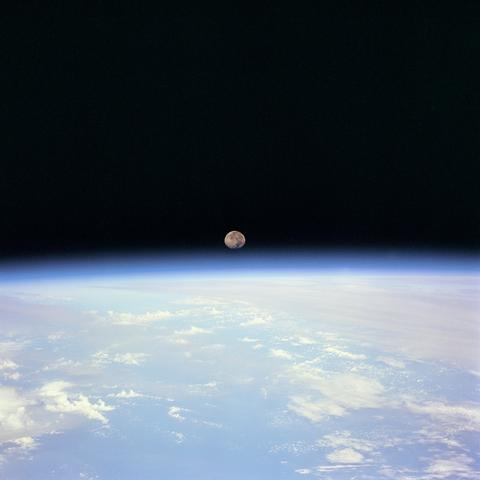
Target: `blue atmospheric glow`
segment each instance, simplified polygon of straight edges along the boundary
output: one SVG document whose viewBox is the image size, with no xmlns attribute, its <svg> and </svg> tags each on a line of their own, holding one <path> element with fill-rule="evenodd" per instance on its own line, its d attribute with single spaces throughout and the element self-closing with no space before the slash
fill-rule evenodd
<svg viewBox="0 0 480 480">
<path fill-rule="evenodd" d="M 38 278 L 98 276 L 129 274 L 162 274 L 173 275 L 189 273 L 203 275 L 219 272 L 226 273 L 277 272 L 281 270 L 306 273 L 310 272 L 355 271 L 386 273 L 407 271 L 440 272 L 480 272 L 480 255 L 471 254 L 427 253 L 397 251 L 372 253 L 368 252 L 344 251 L 301 250 L 297 251 L 275 253 L 258 251 L 252 253 L 241 251 L 230 251 L 226 253 L 166 254 L 151 253 L 153 254 L 96 255 L 66 258 L 60 257 L 19 261 L 15 260 L 0 262 L 0 282 L 26 278 Z"/>
</svg>

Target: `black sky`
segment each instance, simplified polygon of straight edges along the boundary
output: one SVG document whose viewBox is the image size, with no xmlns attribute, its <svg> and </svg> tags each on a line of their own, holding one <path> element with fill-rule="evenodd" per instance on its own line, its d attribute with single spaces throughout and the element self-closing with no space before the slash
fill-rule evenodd
<svg viewBox="0 0 480 480">
<path fill-rule="evenodd" d="M 2 59 L 2 140 L 0 148 L 0 258 L 18 255 L 118 249 L 221 247 L 223 236 L 230 228 L 244 231 L 251 246 L 387 247 L 479 249 L 480 243 L 480 7 L 477 2 L 413 2 L 410 7 L 376 3 L 331 1 L 308 7 L 270 5 L 251 9 L 227 5 L 215 10 L 204 7 L 173 9 L 122 4 L 113 12 L 94 1 L 95 7 L 58 9 L 41 2 L 28 2 L 14 12 L 5 12 L 1 19 Z"/>
</svg>

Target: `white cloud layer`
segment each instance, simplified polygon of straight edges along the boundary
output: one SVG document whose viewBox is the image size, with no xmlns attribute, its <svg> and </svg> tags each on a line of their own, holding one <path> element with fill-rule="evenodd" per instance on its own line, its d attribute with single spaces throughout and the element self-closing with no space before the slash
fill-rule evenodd
<svg viewBox="0 0 480 480">
<path fill-rule="evenodd" d="M 0 387 L 0 443 L 14 440 L 18 437 L 26 436 L 28 431 L 28 427 L 34 423 L 30 415 L 26 409 L 35 402 L 13 388 L 7 387 Z"/>
<path fill-rule="evenodd" d="M 178 330 L 174 332 L 175 335 L 188 336 L 192 336 L 204 334 L 208 334 L 212 333 L 212 331 L 201 327 L 191 326 L 190 328 L 182 330 Z"/>
<path fill-rule="evenodd" d="M 18 365 L 14 362 L 13 361 L 8 359 L 3 359 L 5 360 L 0 360 L 0 370 L 8 370 L 17 369 L 18 367 Z"/>
<path fill-rule="evenodd" d="M 134 352 L 119 353 L 111 354 L 105 351 L 100 351 L 95 354 L 92 357 L 95 363 L 101 364 L 116 363 L 128 365 L 138 366 L 146 361 L 149 355 L 144 353 L 138 352 L 132 353 Z"/>
<path fill-rule="evenodd" d="M 324 435 L 321 440 L 317 441 L 317 445 L 323 447 L 338 448 L 342 447 L 346 448 L 350 448 L 358 451 L 367 452 L 371 452 L 375 450 L 377 446 L 373 442 L 366 440 L 352 437 L 351 433 L 347 431 L 340 432 L 336 432 L 331 434 Z"/>
<path fill-rule="evenodd" d="M 376 359 L 391 367 L 398 369 L 404 369 L 406 365 L 403 361 L 396 359 L 392 357 L 381 356 Z"/>
<path fill-rule="evenodd" d="M 158 321 L 164 320 L 173 316 L 171 312 L 167 311 L 157 310 L 157 311 L 141 313 L 116 312 L 112 311 L 108 311 L 107 315 L 109 320 L 114 324 L 119 325 L 134 325 L 143 326 L 151 324 Z"/>
<path fill-rule="evenodd" d="M 188 412 L 188 409 L 183 408 L 176 406 L 171 406 L 168 411 L 168 415 L 176 420 L 181 421 L 187 420 L 186 419 L 186 418 L 183 414 L 183 412 Z"/>
<path fill-rule="evenodd" d="M 288 407 L 297 414 L 306 418 L 313 422 L 318 422 L 329 416 L 342 416 L 347 414 L 349 410 L 355 410 L 363 408 L 377 408 L 382 406 L 385 402 L 383 385 L 378 380 L 350 373 L 331 374 L 303 363 L 292 367 L 288 371 L 291 381 L 303 387 L 306 391 L 305 393 L 291 396 Z"/>
<path fill-rule="evenodd" d="M 123 390 L 115 394 L 110 394 L 107 396 L 111 397 L 123 399 L 127 399 L 138 398 L 145 396 L 143 394 L 133 391 L 135 390 L 129 389 L 131 390 Z"/>
<path fill-rule="evenodd" d="M 347 464 L 362 463 L 364 459 L 363 455 L 352 448 L 346 448 L 342 449 L 336 450 L 327 455 L 328 462 L 334 463 Z"/>
<path fill-rule="evenodd" d="M 292 342 L 291 340 L 292 345 L 314 345 L 318 343 L 316 339 L 302 335 L 297 335 L 293 337 Z"/>
<path fill-rule="evenodd" d="M 421 478 L 430 480 L 439 479 L 476 479 L 480 478 L 479 472 L 474 470 L 472 467 L 474 460 L 465 454 L 461 453 L 462 454 L 452 454 L 434 459 L 425 470 L 426 476 Z"/>
<path fill-rule="evenodd" d="M 270 348 L 270 356 L 283 359 L 292 360 L 294 357 L 291 353 L 285 350 L 281 349 L 276 349 L 272 348 L 271 350 Z"/>
<path fill-rule="evenodd" d="M 344 351 L 334 347 L 327 347 L 326 349 L 325 347 L 325 352 L 329 353 L 338 357 L 350 360 L 364 360 L 367 358 L 366 355 L 362 354 L 354 354 L 347 351 Z"/>
<path fill-rule="evenodd" d="M 463 405 L 449 404 L 437 401 L 430 401 L 421 404 L 407 398 L 405 401 L 405 407 L 413 413 L 429 415 L 435 422 L 439 422 L 454 427 L 458 430 L 473 431 L 480 431 L 480 406 L 476 405 Z"/>
<path fill-rule="evenodd" d="M 240 323 L 240 326 L 245 327 L 265 326 L 270 324 L 272 321 L 272 316 L 270 315 L 257 315 L 252 318 L 244 322 Z"/>
<path fill-rule="evenodd" d="M 26 392 L 10 387 L 0 387 L 0 464 L 11 457 L 22 458 L 29 452 L 38 446 L 38 439 L 45 435 L 56 433 L 77 423 L 81 417 L 107 424 L 108 420 L 105 414 L 114 408 L 100 399 L 93 403 L 85 394 L 71 392 L 73 385 L 62 380 L 47 383 L 38 389 Z"/>
<path fill-rule="evenodd" d="M 67 391 L 73 386 L 69 383 L 64 381 L 55 381 L 46 384 L 38 390 L 39 396 L 45 403 L 45 409 L 51 412 L 68 413 L 73 413 L 82 415 L 90 419 L 97 420 L 103 423 L 108 423 L 108 420 L 103 413 L 113 410 L 115 408 L 107 404 L 102 400 L 98 400 L 93 404 L 86 395 L 80 394 L 72 394 Z"/>
</svg>

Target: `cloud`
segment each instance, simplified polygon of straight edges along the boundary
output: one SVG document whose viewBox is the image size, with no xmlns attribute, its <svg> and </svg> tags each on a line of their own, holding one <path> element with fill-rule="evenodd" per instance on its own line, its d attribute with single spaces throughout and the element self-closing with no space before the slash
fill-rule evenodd
<svg viewBox="0 0 480 480">
<path fill-rule="evenodd" d="M 354 374 L 329 374 L 317 368 L 313 368 L 305 362 L 288 368 L 287 374 L 293 383 L 299 384 L 305 388 L 306 392 L 290 397 L 289 408 L 299 415 L 303 416 L 313 422 L 319 422 L 326 416 L 342 416 L 347 414 L 349 410 L 355 410 L 365 408 L 377 408 L 385 405 L 384 388 L 378 380 Z"/>
<path fill-rule="evenodd" d="M 223 314 L 224 312 L 221 310 L 213 306 L 209 307 L 207 306 L 203 309 L 206 314 L 214 316 L 218 316 Z"/>
<path fill-rule="evenodd" d="M 292 442 L 286 442 L 282 444 L 275 445 L 270 448 L 269 453 L 273 453 L 277 454 L 279 453 L 293 455 L 297 456 L 306 454 L 318 450 L 318 448 L 316 445 L 309 442 L 299 441 L 294 441 Z"/>
<path fill-rule="evenodd" d="M 332 463 L 348 464 L 361 463 L 363 462 L 364 458 L 362 454 L 351 448 L 345 448 L 343 449 L 335 450 L 327 455 L 327 459 Z"/>
<path fill-rule="evenodd" d="M 317 441 L 317 445 L 324 447 L 337 448 L 344 447 L 364 452 L 371 452 L 375 450 L 376 446 L 373 442 L 365 440 L 352 437 L 350 432 L 346 431 L 336 432 L 332 434 L 325 435 L 321 440 Z"/>
<path fill-rule="evenodd" d="M 0 443 L 7 441 L 12 441 L 18 437 L 25 436 L 29 428 L 34 423 L 26 408 L 34 403 L 32 400 L 21 394 L 15 388 L 5 387 L 0 387 Z"/>
<path fill-rule="evenodd" d="M 244 338 L 239 339 L 239 341 L 247 343 L 255 343 L 260 341 L 259 339 L 247 337 L 242 337 Z"/>
<path fill-rule="evenodd" d="M 405 368 L 405 364 L 404 362 L 394 358 L 381 356 L 376 359 L 382 362 L 391 367 L 399 369 L 403 369 Z"/>
<path fill-rule="evenodd" d="M 92 357 L 96 363 L 100 363 L 101 364 L 105 363 L 109 363 L 112 361 L 109 353 L 102 351 L 100 351 L 92 355 Z"/>
<path fill-rule="evenodd" d="M 448 429 L 443 428 L 441 424 L 439 425 L 434 424 L 434 425 L 424 427 L 414 432 L 415 438 L 417 438 L 418 443 L 424 444 L 435 443 L 440 443 L 446 445 L 450 448 L 462 448 L 462 444 L 451 436 L 456 433 L 454 429 Z"/>
<path fill-rule="evenodd" d="M 223 306 L 228 304 L 227 302 L 223 300 L 219 300 L 218 298 L 213 298 L 200 296 L 196 296 L 185 300 L 181 302 L 182 304 L 193 305 L 197 305 L 201 306 L 208 305 L 206 306 L 212 305 Z"/>
<path fill-rule="evenodd" d="M 0 387 L 0 464 L 12 457 L 19 458 L 23 457 L 38 446 L 37 437 L 57 432 L 63 427 L 67 427 L 72 424 L 71 420 L 73 415 L 99 421 L 105 424 L 109 423 L 104 413 L 114 409 L 101 400 L 94 403 L 84 394 L 67 392 L 73 385 L 63 381 L 56 381 L 45 384 L 39 389 L 27 392 L 23 392 L 11 387 Z"/>
<path fill-rule="evenodd" d="M 202 334 L 208 334 L 212 333 L 212 331 L 201 327 L 192 326 L 188 329 L 180 330 L 175 331 L 174 334 L 178 335 L 187 336 L 192 336 Z"/>
<path fill-rule="evenodd" d="M 222 351 L 226 349 L 226 345 L 217 343 L 218 344 L 214 344 L 206 345 L 202 346 L 201 349 L 203 351 L 209 352 L 213 352 L 213 353 Z"/>
<path fill-rule="evenodd" d="M 454 426 L 457 430 L 474 431 L 480 431 L 480 407 L 471 405 L 453 405 L 435 401 L 420 404 L 406 398 L 405 405 L 411 412 L 419 414 L 425 414 L 431 416 L 434 421 Z"/>
<path fill-rule="evenodd" d="M 107 311 L 108 318 L 113 324 L 120 325 L 137 325 L 139 326 L 146 325 L 169 318 L 173 316 L 172 312 L 159 310 L 158 311 L 141 313 L 130 313 L 126 312 L 122 313 L 111 311 Z"/>
<path fill-rule="evenodd" d="M 170 337 L 166 339 L 170 343 L 177 345 L 186 345 L 190 344 L 190 341 L 184 338 L 172 337 Z M 159 337 L 157 338 L 165 339 L 165 337 Z"/>
<path fill-rule="evenodd" d="M 108 419 L 102 414 L 115 408 L 107 404 L 103 400 L 99 400 L 93 404 L 86 395 L 80 394 L 71 394 L 66 391 L 72 387 L 70 383 L 63 381 L 54 381 L 46 384 L 39 389 L 38 395 L 45 403 L 45 409 L 51 412 L 68 413 L 79 414 L 93 420 L 97 420 L 103 423 L 108 423 Z"/>
<path fill-rule="evenodd" d="M 0 441 L 1 452 L 0 457 L 0 465 L 5 462 L 6 458 L 16 457 L 17 459 L 26 457 L 30 452 L 38 447 L 38 443 L 33 437 L 27 436 L 16 438 L 2 444 Z"/>
<path fill-rule="evenodd" d="M 360 354 L 355 354 L 345 351 L 343 351 L 334 347 L 327 347 L 326 349 L 325 347 L 325 352 L 332 354 L 338 357 L 350 360 L 364 360 L 367 358 L 366 355 Z"/>
<path fill-rule="evenodd" d="M 287 407 L 301 417 L 302 416 L 315 423 L 319 422 L 328 416 L 344 416 L 347 412 L 343 407 L 333 402 L 322 400 L 313 399 L 309 396 L 291 396 Z"/>
<path fill-rule="evenodd" d="M 251 319 L 244 322 L 240 323 L 240 326 L 244 327 L 255 326 L 261 326 L 270 324 L 272 320 L 272 316 L 270 315 L 257 315 Z"/>
<path fill-rule="evenodd" d="M 463 479 L 471 479 L 478 478 L 478 471 L 472 470 L 473 459 L 462 453 L 463 454 L 451 454 L 446 456 L 446 457 L 434 459 L 425 470 L 427 476 L 421 478 L 432 479 L 444 479 L 448 478 Z"/>
<path fill-rule="evenodd" d="M 12 360 L 6 359 L 4 360 L 0 360 L 0 370 L 18 369 L 18 365 L 14 362 Z"/>
<path fill-rule="evenodd" d="M 313 468 L 303 468 L 295 470 L 295 473 L 303 475 L 311 474 L 316 476 L 320 473 L 333 473 L 337 471 L 345 470 L 349 470 L 368 467 L 370 467 L 373 465 L 368 465 L 364 463 L 355 463 L 339 463 L 331 465 L 319 465 Z M 333 477 L 324 477 L 322 474 L 321 478 L 326 478 L 330 479 Z M 415 480 L 410 477 L 408 479 L 406 478 L 403 480 Z M 349 454 L 344 454 L 345 456 L 343 458 L 347 458 Z M 342 458 L 341 454 L 339 454 L 339 458 Z M 374 477 L 367 476 L 369 479 Z M 356 476 L 354 477 L 348 477 L 351 478 L 357 478 Z"/>
<path fill-rule="evenodd" d="M 27 436 L 23 437 L 21 437 L 16 439 L 12 441 L 16 446 L 24 450 L 30 450 L 36 448 L 38 445 L 34 438 Z"/>
<path fill-rule="evenodd" d="M 110 354 L 104 351 L 100 351 L 92 356 L 95 362 L 99 364 L 117 363 L 121 364 L 138 366 L 146 360 L 149 355 L 144 353 L 134 353 L 130 352 L 122 353 Z"/>
<path fill-rule="evenodd" d="M 66 335 L 64 332 L 53 332 L 47 336 L 48 341 L 53 342 L 64 339 Z"/>
<path fill-rule="evenodd" d="M 189 394 L 195 395 L 210 396 L 218 392 L 218 385 L 216 381 L 211 381 L 204 384 L 192 384 L 188 385 L 187 389 Z"/>
<path fill-rule="evenodd" d="M 23 349 L 27 346 L 29 342 L 25 340 L 19 341 L 21 340 L 17 341 L 4 341 L 0 342 L 0 354 L 7 354 L 17 352 Z"/>
<path fill-rule="evenodd" d="M 287 351 L 280 349 L 270 349 L 270 356 L 277 358 L 292 360 L 294 357 L 292 354 Z"/>
<path fill-rule="evenodd" d="M 194 423 L 199 423 L 206 426 L 219 429 L 223 428 L 223 424 L 215 422 L 203 420 L 199 421 L 194 421 Z"/>
<path fill-rule="evenodd" d="M 82 363 L 78 361 L 74 361 L 70 359 L 66 359 L 62 357 L 57 360 L 53 362 L 49 365 L 46 365 L 43 369 L 43 371 L 58 370 L 74 370 L 82 366 Z"/>
<path fill-rule="evenodd" d="M 0 371 L 3 371 L 3 375 L 4 379 L 8 380 L 12 380 L 16 381 L 16 380 L 20 379 L 21 375 L 18 371 L 13 371 L 11 370 L 15 370 L 19 367 L 16 363 L 11 360 L 7 359 L 4 360 L 0 360 Z"/>
<path fill-rule="evenodd" d="M 122 390 L 121 392 L 114 394 L 110 394 L 107 396 L 111 397 L 123 399 L 127 399 L 143 397 L 144 395 L 135 391 L 131 389 L 129 390 Z"/>
<path fill-rule="evenodd" d="M 313 345 L 318 343 L 315 339 L 308 337 L 300 335 L 298 335 L 293 338 L 293 340 L 292 344 L 295 345 Z"/>
<path fill-rule="evenodd" d="M 169 408 L 168 413 L 169 416 L 179 421 L 183 421 L 187 418 L 181 414 L 184 412 L 188 412 L 189 410 L 177 406 L 173 406 Z"/>
<path fill-rule="evenodd" d="M 185 439 L 185 435 L 183 433 L 174 431 L 170 431 L 169 433 L 174 437 L 175 443 L 180 444 L 182 444 L 183 443 Z"/>
<path fill-rule="evenodd" d="M 363 464 L 347 464 L 325 465 L 320 465 L 316 467 L 315 466 L 315 471 L 319 473 L 326 473 L 333 472 L 337 470 L 341 470 L 356 469 L 360 467 L 365 467 L 366 465 L 362 463 Z M 413 479 L 408 479 L 411 480 L 415 480 Z"/>
<path fill-rule="evenodd" d="M 116 354 L 112 360 L 116 363 L 120 363 L 128 365 L 135 365 L 137 366 L 144 362 L 148 355 L 144 353 L 132 353 L 128 352 L 123 354 Z"/>
</svg>

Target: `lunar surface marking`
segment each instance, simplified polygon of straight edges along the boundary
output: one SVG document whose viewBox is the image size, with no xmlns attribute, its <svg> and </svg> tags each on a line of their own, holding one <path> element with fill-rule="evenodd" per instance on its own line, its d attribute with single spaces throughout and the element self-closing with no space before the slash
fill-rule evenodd
<svg viewBox="0 0 480 480">
<path fill-rule="evenodd" d="M 225 237 L 224 242 L 226 246 L 230 249 L 237 249 L 241 248 L 245 245 L 246 241 L 245 237 L 241 232 L 237 231 L 233 230 L 235 231 L 230 231 Z"/>
</svg>

